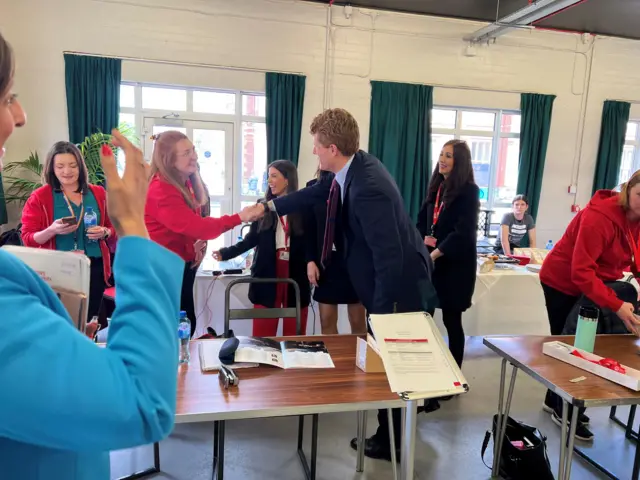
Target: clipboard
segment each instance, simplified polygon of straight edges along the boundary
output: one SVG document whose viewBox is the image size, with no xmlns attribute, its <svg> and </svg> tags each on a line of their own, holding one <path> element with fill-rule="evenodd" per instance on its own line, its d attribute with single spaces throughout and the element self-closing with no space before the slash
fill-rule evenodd
<svg viewBox="0 0 640 480">
<path fill-rule="evenodd" d="M 369 322 L 392 390 L 404 400 L 428 399 L 451 395 L 459 395 L 469 391 L 468 383 L 449 350 L 432 317 L 424 312 L 398 314 L 370 315 Z"/>
<path fill-rule="evenodd" d="M 82 254 L 8 245 L 1 248 L 17 257 L 38 274 L 54 291 L 67 311 L 75 327 L 83 333 L 87 323 L 90 280 L 90 259 Z"/>
</svg>

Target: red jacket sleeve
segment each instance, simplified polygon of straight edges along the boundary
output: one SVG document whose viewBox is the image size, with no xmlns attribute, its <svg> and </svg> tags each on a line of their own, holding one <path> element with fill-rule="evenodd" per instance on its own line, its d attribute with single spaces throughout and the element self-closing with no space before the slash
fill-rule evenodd
<svg viewBox="0 0 640 480">
<path fill-rule="evenodd" d="M 22 213 L 21 224 L 22 222 L 21 233 L 23 244 L 28 247 L 42 248 L 45 246 L 38 243 L 34 240 L 34 234 L 39 232 L 48 227 L 46 224 L 46 218 L 43 206 L 36 194 L 31 194 L 24 206 Z"/>
<path fill-rule="evenodd" d="M 571 262 L 571 280 L 580 290 L 586 296 L 599 306 L 611 309 L 612 311 L 617 312 L 624 302 L 618 298 L 613 290 L 606 286 L 596 273 L 598 268 L 597 261 L 605 250 L 614 240 L 610 229 L 603 229 L 601 221 L 589 212 L 585 211 L 579 227 Z"/>
<path fill-rule="evenodd" d="M 204 218 L 194 212 L 188 205 L 178 189 L 163 182 L 152 182 L 149 188 L 147 200 L 147 206 L 155 219 L 169 230 L 178 233 L 200 240 L 212 240 L 242 223 L 238 214 L 230 216 L 226 215 L 219 218 L 208 217 Z"/>
</svg>

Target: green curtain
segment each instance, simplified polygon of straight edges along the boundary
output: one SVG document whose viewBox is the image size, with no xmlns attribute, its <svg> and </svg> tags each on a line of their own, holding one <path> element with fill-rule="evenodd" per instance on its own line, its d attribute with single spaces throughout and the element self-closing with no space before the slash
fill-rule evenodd
<svg viewBox="0 0 640 480">
<path fill-rule="evenodd" d="M 619 178 L 621 160 L 625 141 L 626 129 L 630 114 L 630 103 L 626 102 L 613 101 L 607 100 L 603 104 L 602 120 L 597 158 L 595 175 L 593 185 L 593 194 L 596 190 L 603 189 L 612 189 L 618 184 Z"/>
<path fill-rule="evenodd" d="M 396 83 L 391 82 L 371 81 L 372 90 L 370 109 L 369 153 L 379 158 L 394 178 L 403 197 L 406 208 L 411 217 L 415 220 L 425 197 L 431 168 L 431 112 L 433 105 L 433 87 L 425 85 Z"/>
<path fill-rule="evenodd" d="M 519 169 L 517 189 L 517 194 L 525 194 L 529 200 L 529 213 L 535 220 L 537 216 L 550 128 L 553 103 L 555 99 L 554 95 L 531 94 L 527 93 L 521 95 L 521 123 L 519 161 Z"/>
<path fill-rule="evenodd" d="M 291 160 L 297 167 L 299 158 L 302 124 L 303 108 L 305 93 L 306 77 L 301 75 L 267 72 L 266 77 L 266 122 L 267 144 L 267 159 L 268 163 L 281 159 Z"/>
<path fill-rule="evenodd" d="M 109 133 L 112 129 L 117 127 L 119 122 L 121 70 L 121 60 L 118 59 L 65 54 L 65 76 L 69 133 L 69 141 L 75 144 L 82 142 L 89 135 L 100 132 Z"/>
<path fill-rule="evenodd" d="M 0 225 L 2 225 L 8 223 L 8 216 L 6 208 L 6 201 L 4 195 L 4 189 L 2 181 L 2 173 L 0 173 Z"/>
</svg>

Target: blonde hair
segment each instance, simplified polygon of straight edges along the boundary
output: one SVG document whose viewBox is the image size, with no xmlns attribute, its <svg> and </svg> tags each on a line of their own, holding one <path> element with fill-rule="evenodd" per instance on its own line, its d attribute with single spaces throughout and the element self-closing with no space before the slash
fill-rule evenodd
<svg viewBox="0 0 640 480">
<path fill-rule="evenodd" d="M 195 196 L 195 201 L 183 181 L 182 183 L 180 174 L 175 167 L 176 155 L 176 144 L 182 140 L 188 140 L 188 137 L 179 131 L 166 131 L 154 137 L 155 141 L 150 171 L 151 175 L 151 180 L 157 173 L 166 181 L 178 189 L 189 206 L 194 209 L 207 204 L 207 197 L 206 190 L 202 181 L 199 171 L 194 173 L 189 176 Z"/>
<path fill-rule="evenodd" d="M 640 169 L 639 171 L 634 172 L 630 179 L 626 182 L 621 185 L 621 192 L 619 198 L 619 203 L 625 211 L 629 210 L 629 200 L 630 190 L 635 186 L 640 183 Z"/>
<path fill-rule="evenodd" d="M 359 150 L 359 127 L 354 117 L 346 110 L 339 108 L 335 108 L 326 110 L 314 118 L 310 127 L 310 133 L 313 135 L 318 134 L 318 139 L 323 146 L 327 147 L 334 144 L 341 154 L 348 157 L 354 155 Z"/>
</svg>

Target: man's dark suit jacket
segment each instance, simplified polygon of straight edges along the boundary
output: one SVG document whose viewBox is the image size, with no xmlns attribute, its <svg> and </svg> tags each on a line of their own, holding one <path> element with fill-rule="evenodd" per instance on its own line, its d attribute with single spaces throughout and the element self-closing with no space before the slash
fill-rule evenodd
<svg viewBox="0 0 640 480">
<path fill-rule="evenodd" d="M 379 160 L 362 150 L 354 156 L 346 177 L 341 215 L 336 221 L 340 222 L 345 244 L 344 253 L 350 278 L 360 300 L 370 314 L 384 314 L 398 312 L 431 311 L 434 305 L 435 291 L 431 282 L 432 263 L 423 241 L 405 209 L 402 198 L 394 180 Z M 331 176 L 312 186 L 273 200 L 279 216 L 309 208 L 320 202 L 327 202 L 331 185 Z"/>
</svg>

